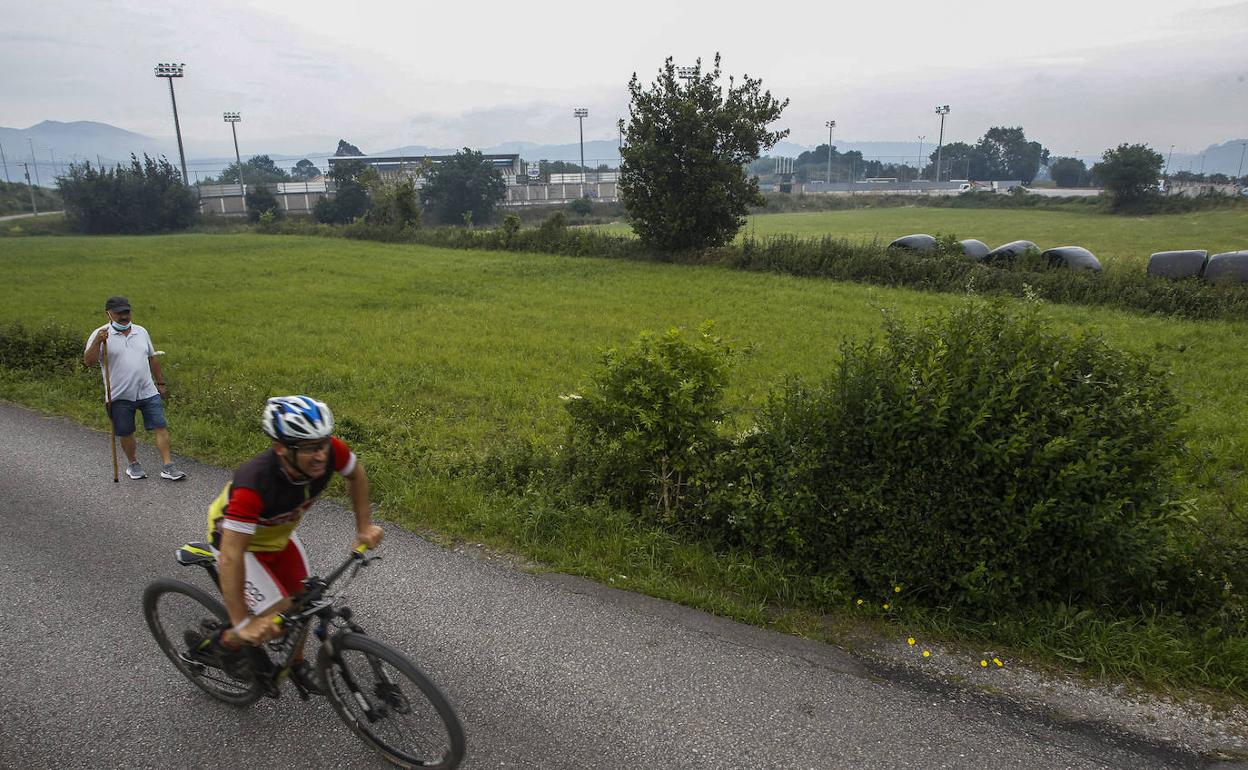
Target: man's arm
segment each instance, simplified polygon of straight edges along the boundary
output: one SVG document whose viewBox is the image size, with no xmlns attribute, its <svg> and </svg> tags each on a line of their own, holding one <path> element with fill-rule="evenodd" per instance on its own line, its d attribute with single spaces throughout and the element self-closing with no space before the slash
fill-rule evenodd
<svg viewBox="0 0 1248 770">
<path fill-rule="evenodd" d="M 148 357 L 149 366 L 155 384 L 158 390 L 159 395 L 163 398 L 167 398 L 167 390 L 165 378 L 157 357 L 153 355 Z"/>
<path fill-rule="evenodd" d="M 101 345 L 108 337 L 108 328 L 104 327 L 97 331 L 94 336 L 88 343 L 83 355 L 83 362 L 86 367 L 95 367 L 98 363 L 100 359 Z"/>
<path fill-rule="evenodd" d="M 345 475 L 355 517 L 357 533 L 355 546 L 364 545 L 371 549 L 376 548 L 381 542 L 383 538 L 383 530 L 372 522 L 369 488 L 368 480 L 362 464 L 357 460 L 350 474 Z"/>
</svg>

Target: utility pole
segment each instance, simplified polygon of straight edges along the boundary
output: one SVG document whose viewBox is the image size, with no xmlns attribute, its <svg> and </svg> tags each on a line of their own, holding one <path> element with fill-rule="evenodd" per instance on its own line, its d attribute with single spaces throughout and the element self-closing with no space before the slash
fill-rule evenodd
<svg viewBox="0 0 1248 770">
<path fill-rule="evenodd" d="M 1171 144 L 1167 158 L 1164 176 L 1168 179 L 1170 166 L 1173 150 L 1175 145 Z"/>
<path fill-rule="evenodd" d="M 6 182 L 11 183 L 11 181 L 7 167 L 7 158 L 4 156 L 2 144 L 0 144 L 0 159 L 3 163 L 4 170 Z"/>
<path fill-rule="evenodd" d="M 31 164 L 34 168 L 35 180 L 36 185 L 41 186 L 41 182 L 38 175 L 37 162 L 33 145 L 33 140 L 28 136 L 28 142 L 30 146 L 31 154 Z"/>
<path fill-rule="evenodd" d="M 175 125 L 175 133 L 177 138 L 182 174 L 184 185 L 189 186 L 186 162 L 176 104 L 176 100 L 173 83 L 173 78 L 182 78 L 184 74 L 184 63 L 159 63 L 154 69 L 156 77 L 163 77 L 168 80 Z"/>
<path fill-rule="evenodd" d="M 917 179 L 921 180 L 923 175 L 922 161 L 923 159 L 923 150 L 925 139 L 925 135 L 920 135 L 918 138 L 920 142 L 920 148 L 918 157 L 917 172 Z"/>
<path fill-rule="evenodd" d="M 945 117 L 950 111 L 949 105 L 935 107 L 935 113 L 941 116 L 940 135 L 938 145 L 938 155 L 936 167 L 935 181 L 940 182 L 942 152 L 943 148 L 943 133 Z"/>
<path fill-rule="evenodd" d="M 244 198 L 245 205 L 245 189 L 243 177 L 243 167 L 237 141 L 236 127 L 236 123 L 241 121 L 241 117 L 238 111 L 223 113 L 224 122 L 230 123 L 231 127 L 236 154 L 236 161 L 239 179 L 240 193 Z M 400 161 L 400 173 L 402 169 L 402 164 Z"/>
<path fill-rule="evenodd" d="M 586 181 L 583 142 L 583 119 L 588 116 L 588 112 L 587 108 L 574 108 L 574 115 L 578 120 L 580 131 L 580 180 L 583 185 Z"/>
<path fill-rule="evenodd" d="M 1237 173 L 1237 178 L 1241 179 L 1241 184 L 1242 182 L 1243 170 L 1245 151 L 1248 150 L 1248 142 L 1243 142 L 1245 143 L 1241 143 L 1241 159 L 1239 165 L 1239 169 Z"/>
<path fill-rule="evenodd" d="M 829 130 L 828 150 L 827 173 L 827 183 L 831 185 L 832 152 L 833 154 L 833 133 L 836 126 L 836 120 L 830 120 L 825 123 Z"/>
<path fill-rule="evenodd" d="M 35 196 L 34 188 L 30 180 L 30 170 L 28 164 L 22 163 L 25 170 L 25 178 L 27 182 L 30 194 L 31 204 L 34 216 L 38 216 L 38 211 Z"/>
</svg>

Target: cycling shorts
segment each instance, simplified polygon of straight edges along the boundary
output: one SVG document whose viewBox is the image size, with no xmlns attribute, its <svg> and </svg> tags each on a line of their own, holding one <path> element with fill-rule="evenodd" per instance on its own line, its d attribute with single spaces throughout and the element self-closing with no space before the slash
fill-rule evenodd
<svg viewBox="0 0 1248 770">
<path fill-rule="evenodd" d="M 292 533 L 285 547 L 278 551 L 253 552 L 247 551 L 244 556 L 244 597 L 251 614 L 259 615 L 280 600 L 300 593 L 303 589 L 302 581 L 309 575 L 309 566 L 306 552 L 297 536 Z M 212 549 L 219 562 L 220 552 L 213 544 Z"/>
</svg>

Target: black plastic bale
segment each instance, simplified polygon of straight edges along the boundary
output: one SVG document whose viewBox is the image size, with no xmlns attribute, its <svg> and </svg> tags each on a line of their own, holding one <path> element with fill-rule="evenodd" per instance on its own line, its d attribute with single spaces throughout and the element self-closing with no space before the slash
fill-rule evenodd
<svg viewBox="0 0 1248 770">
<path fill-rule="evenodd" d="M 1224 252 L 1210 256 L 1203 272 L 1205 280 L 1212 282 L 1248 283 L 1248 249 L 1234 252 Z"/>
<path fill-rule="evenodd" d="M 975 239 L 966 239 L 958 242 L 964 255 L 977 261 L 981 261 L 990 253 L 990 248 L 982 241 Z"/>
<path fill-rule="evenodd" d="M 1208 250 L 1176 250 L 1153 253 L 1148 260 L 1147 274 L 1151 276 L 1178 279 L 1198 277 L 1204 272 L 1208 257 Z"/>
<path fill-rule="evenodd" d="M 891 242 L 888 247 L 890 249 L 902 249 L 922 254 L 934 252 L 937 246 L 937 241 L 935 237 L 927 234 L 913 234 L 898 238 Z"/>
<path fill-rule="evenodd" d="M 990 263 L 1003 264 L 1009 264 L 1026 255 L 1030 250 L 1038 250 L 1036 243 L 1026 240 L 1017 240 L 1002 245 L 988 252 L 981 261 Z"/>
<path fill-rule="evenodd" d="M 1090 270 L 1096 272 L 1101 272 L 1101 266 L 1098 259 L 1087 248 L 1076 246 L 1065 246 L 1048 249 L 1041 253 L 1041 257 L 1046 260 L 1050 267 L 1064 267 L 1074 271 Z"/>
</svg>

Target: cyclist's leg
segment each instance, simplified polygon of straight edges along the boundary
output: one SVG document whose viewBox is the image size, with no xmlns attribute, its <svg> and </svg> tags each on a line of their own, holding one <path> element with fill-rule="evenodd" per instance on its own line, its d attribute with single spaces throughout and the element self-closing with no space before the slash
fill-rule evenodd
<svg viewBox="0 0 1248 770">
<path fill-rule="evenodd" d="M 282 592 L 282 601 L 264 610 L 265 617 L 270 617 L 289 608 L 293 598 L 303 591 L 303 582 L 309 575 L 309 565 L 306 551 L 297 535 L 292 532 L 285 548 L 280 551 L 257 554 L 257 559 Z M 297 663 L 304 659 L 303 647 L 306 642 L 306 637 L 298 650 L 293 651 L 292 662 Z"/>
</svg>

